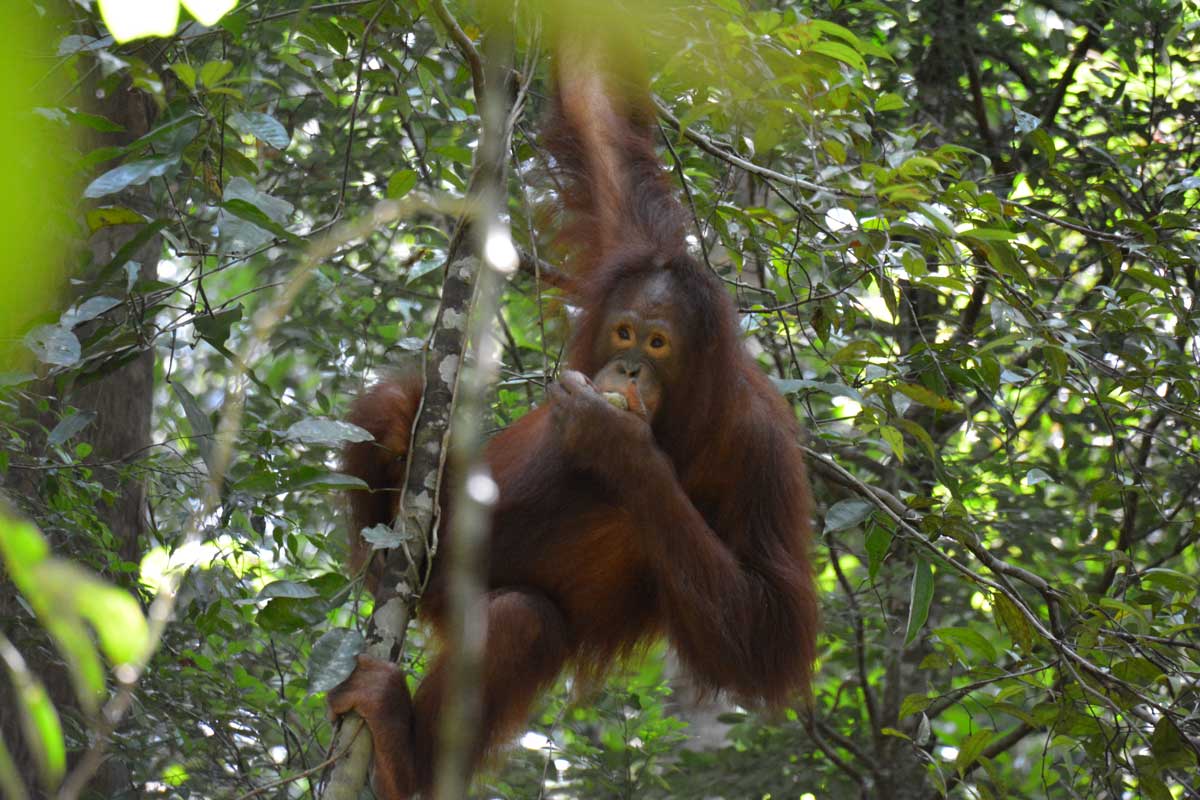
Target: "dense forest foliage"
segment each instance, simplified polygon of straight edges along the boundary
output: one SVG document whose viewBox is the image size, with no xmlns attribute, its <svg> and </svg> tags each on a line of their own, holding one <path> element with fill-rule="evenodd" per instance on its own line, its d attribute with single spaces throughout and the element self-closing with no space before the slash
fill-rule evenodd
<svg viewBox="0 0 1200 800">
<path fill-rule="evenodd" d="M 1200 366 L 1200 12 L 1182 0 L 1001 2 L 933 0 L 708 0 L 630 4 L 659 110 L 660 154 L 692 216 L 695 252 L 735 297 L 746 345 L 795 407 L 815 484 L 823 626 L 814 699 L 774 716 L 695 694 L 665 646 L 654 647 L 588 693 L 562 682 L 502 762 L 475 784 L 484 798 L 1200 798 Z M 345 668 L 372 609 L 368 594 L 346 575 L 338 449 L 357 432 L 339 423 L 355 393 L 383 372 L 419 366 L 441 298 L 447 255 L 480 143 L 479 64 L 490 34 L 481 3 L 468 0 L 257 0 L 204 25 L 182 12 L 170 35 L 115 42 L 94 2 L 41 1 L 3 11 L 14 33 L 0 57 L 3 258 L 0 275 L 0 794 L 7 797 L 300 797 L 319 790 L 333 736 L 322 693 Z M 539 138 L 551 47 L 538 4 L 515 1 L 505 14 L 523 108 L 512 130 L 503 203 L 524 267 L 504 283 L 498 319 L 500 374 L 484 395 L 487 431 L 498 430 L 543 401 L 560 368 L 571 311 L 539 271 L 554 264 L 555 190 Z M 425 668 L 423 632 L 411 631 L 403 659 L 415 676 Z"/>
</svg>

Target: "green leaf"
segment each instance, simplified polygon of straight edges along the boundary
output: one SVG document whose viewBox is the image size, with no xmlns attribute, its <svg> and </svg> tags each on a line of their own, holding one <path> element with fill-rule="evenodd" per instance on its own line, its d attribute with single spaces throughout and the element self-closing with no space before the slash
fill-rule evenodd
<svg viewBox="0 0 1200 800">
<path fill-rule="evenodd" d="M 59 325 L 41 325 L 28 332 L 24 338 L 24 343 L 41 362 L 52 366 L 69 367 L 79 362 L 82 348 L 78 338 L 69 330 Z"/>
<path fill-rule="evenodd" d="M 394 549 L 398 548 L 407 541 L 412 541 L 414 535 L 407 531 L 398 531 L 389 525 L 379 524 L 361 529 L 361 535 L 363 540 L 372 546 L 372 550 L 389 549 Z"/>
<path fill-rule="evenodd" d="M 119 192 L 130 186 L 141 185 L 153 178 L 162 176 L 179 162 L 179 156 L 162 156 L 123 164 L 103 174 L 92 181 L 84 191 L 84 197 L 94 199 Z"/>
<path fill-rule="evenodd" d="M 856 340 L 848 343 L 832 356 L 831 363 L 835 365 L 842 365 L 852 363 L 859 363 L 870 358 L 880 358 L 885 356 L 884 350 L 875 342 L 870 340 Z"/>
<path fill-rule="evenodd" d="M 308 664 L 308 689 L 310 694 L 328 691 L 339 685 L 351 675 L 355 668 L 357 655 L 364 650 L 365 642 L 361 634 L 356 630 L 343 628 L 335 628 L 327 632 L 313 645 Z"/>
<path fill-rule="evenodd" d="M 955 760 L 955 767 L 960 776 L 977 760 L 994 737 L 993 731 L 979 730 L 969 735 L 960 745 L 958 754 Z"/>
<path fill-rule="evenodd" d="M 418 184 L 418 175 L 414 170 L 406 169 L 395 172 L 389 179 L 386 191 L 386 197 L 392 200 L 396 200 L 400 199 L 409 193 Z"/>
<path fill-rule="evenodd" d="M 364 481 L 356 477 L 341 473 L 329 472 L 298 482 L 293 488 L 313 491 L 322 489 L 339 491 L 355 489 L 368 489 L 369 487 Z"/>
<path fill-rule="evenodd" d="M 875 506 L 863 500 L 847 499 L 838 502 L 827 511 L 825 518 L 825 532 L 834 532 L 856 526 L 866 518 Z"/>
<path fill-rule="evenodd" d="M 37 376 L 33 373 L 21 370 L 22 371 L 0 371 L 0 389 L 21 385 L 36 380 Z"/>
<path fill-rule="evenodd" d="M 951 412 L 960 410 L 960 406 L 957 402 L 941 396 L 926 387 L 916 384 L 903 383 L 895 385 L 895 389 L 910 399 L 921 404 L 936 410 Z"/>
<path fill-rule="evenodd" d="M 846 44 L 830 41 L 819 41 L 810 46 L 810 50 L 840 61 L 863 73 L 868 72 L 865 62 L 860 54 Z"/>
<path fill-rule="evenodd" d="M 1047 165 L 1052 167 L 1056 161 L 1057 151 L 1052 137 L 1044 130 L 1039 128 L 1028 135 L 1028 139 L 1047 161 Z"/>
<path fill-rule="evenodd" d="M 192 321 L 193 325 L 201 338 L 218 348 L 223 348 L 231 333 L 233 325 L 240 321 L 243 315 L 243 309 L 240 304 L 213 314 L 198 314 Z"/>
<path fill-rule="evenodd" d="M 900 707 L 898 719 L 903 719 L 913 714 L 924 711 L 932 703 L 933 699 L 924 695 L 918 694 L 910 694 L 903 699 Z"/>
<path fill-rule="evenodd" d="M 1169 718 L 1163 717 L 1156 724 L 1150 739 L 1150 748 L 1159 767 L 1163 769 L 1176 769 L 1189 768 L 1195 766 L 1196 758 L 1194 754 L 1185 742 L 1175 725 Z"/>
<path fill-rule="evenodd" d="M 318 622 L 323 616 L 324 602 L 316 598 L 301 599 L 286 597 L 277 597 L 269 600 L 267 604 L 256 616 L 257 623 L 268 631 L 286 633 L 306 628 Z"/>
<path fill-rule="evenodd" d="M 225 60 L 211 61 L 204 64 L 199 73 L 199 81 L 205 86 L 210 88 L 219 84 L 222 80 L 233 68 L 232 62 Z"/>
<path fill-rule="evenodd" d="M 1142 581 L 1161 586 L 1175 592 L 1182 593 L 1187 593 L 1195 591 L 1199 584 L 1195 577 L 1175 570 L 1164 568 L 1150 568 L 1139 574 Z"/>
<path fill-rule="evenodd" d="M 189 90 L 194 91 L 196 90 L 197 75 L 196 70 L 189 64 L 181 62 L 177 62 L 170 65 L 170 68 L 181 82 L 185 84 Z"/>
<path fill-rule="evenodd" d="M 210 418 L 202 409 L 195 397 L 178 380 L 170 383 L 172 389 L 180 401 L 192 432 L 192 442 L 197 448 L 205 464 L 211 467 L 211 459 L 213 443 L 213 438 L 215 430 Z"/>
<path fill-rule="evenodd" d="M 360 427 L 351 423 L 339 420 L 308 418 L 291 425 L 284 434 L 286 438 L 309 444 L 340 446 L 347 443 L 373 441 L 375 437 L 371 433 Z"/>
<path fill-rule="evenodd" d="M 1174 800 L 1174 797 L 1169 789 L 1163 781 L 1154 775 L 1139 771 L 1137 782 L 1137 787 L 1140 791 L 1138 796 L 1150 800 Z"/>
<path fill-rule="evenodd" d="M 937 446 L 927 431 L 915 422 L 903 418 L 895 419 L 896 424 L 911 437 L 916 440 L 925 450 L 927 454 L 934 462 L 940 462 L 940 453 Z"/>
<path fill-rule="evenodd" d="M 228 119 L 230 125 L 240 132 L 252 135 L 267 144 L 279 150 L 286 150 L 290 143 L 290 136 L 282 124 L 269 114 L 258 112 L 237 112 L 230 115 Z"/>
<path fill-rule="evenodd" d="M 818 381 L 806 379 L 784 379 L 771 376 L 770 379 L 781 394 L 792 394 L 807 390 L 811 390 L 825 393 L 831 396 L 842 396 L 850 398 L 861 404 L 863 400 L 862 394 L 855 388 L 839 383 Z"/>
<path fill-rule="evenodd" d="M 270 232 L 280 239 L 299 244 L 300 239 L 277 222 L 249 201 L 239 198 L 234 198 L 225 201 L 221 204 L 222 208 L 262 229 Z"/>
<path fill-rule="evenodd" d="M 416 281 L 420 278 L 441 268 L 444 262 L 441 258 L 427 258 L 410 267 L 406 277 L 406 283 L 412 283 Z"/>
<path fill-rule="evenodd" d="M 1024 707 L 1008 702 L 997 702 L 989 709 L 997 713 L 1001 712 L 1006 713 L 1019 719 L 1032 727 L 1039 727 L 1044 723 L 1040 721 Z M 1022 693 L 1025 689 L 1018 685 L 1017 690 Z"/>
<path fill-rule="evenodd" d="M 919 210 L 933 225 L 939 232 L 946 236 L 953 237 L 956 233 L 954 225 L 938 208 L 928 203 L 921 202 L 917 204 Z"/>
<path fill-rule="evenodd" d="M 20 714 L 25 741 L 33 752 L 44 786 L 55 786 L 61 781 L 66 765 L 66 747 L 61 721 L 42 683 L 30 669 L 18 650 L 6 637 L 0 634 L 0 658 L 6 666 L 10 684 L 14 692 Z"/>
<path fill-rule="evenodd" d="M 1002 624 L 1018 647 L 1027 654 L 1031 653 L 1033 648 L 1035 632 L 1027 619 L 1006 595 L 994 594 L 992 598 L 992 604 L 996 614 L 998 626 Z"/>
<path fill-rule="evenodd" d="M 67 113 L 68 118 L 75 122 L 79 123 L 99 132 L 106 133 L 119 133 L 125 130 L 123 126 L 105 117 L 93 114 L 73 110 L 69 110 Z"/>
<path fill-rule="evenodd" d="M 838 24 L 831 21 L 820 19 L 814 19 L 810 22 L 814 29 L 819 31 L 823 34 L 836 37 L 843 40 L 855 50 L 862 51 L 862 42 L 858 36 L 848 29 Z"/>
<path fill-rule="evenodd" d="M 902 97 L 894 93 L 889 92 L 881 95 L 875 102 L 875 113 L 883 113 L 888 111 L 899 110 L 905 108 L 907 104 Z"/>
<path fill-rule="evenodd" d="M 873 524 L 867 533 L 864 544 L 868 560 L 868 572 L 871 579 L 875 578 L 886 556 L 893 538 L 892 532 L 878 524 Z"/>
<path fill-rule="evenodd" d="M 63 313 L 60 317 L 59 323 L 63 328 L 72 329 L 83 323 L 91 321 L 106 312 L 120 305 L 121 301 L 115 298 L 104 296 L 94 296 L 75 307 Z"/>
<path fill-rule="evenodd" d="M 136 662 L 145 656 L 149 641 L 148 624 L 137 601 L 128 593 L 72 565 L 62 564 L 60 574 L 64 580 L 73 580 L 72 593 L 77 612 L 96 630 L 101 649 L 110 662 L 116 665 Z"/>
<path fill-rule="evenodd" d="M 981 241 L 1009 241 L 1017 238 L 1017 233 L 1009 230 L 993 228 L 973 228 L 961 232 L 958 234 L 961 238 L 968 239 L 973 239 Z"/>
<path fill-rule="evenodd" d="M 744 13 L 744 7 L 739 0 L 714 0 L 714 5 L 721 8 L 736 18 L 740 18 Z"/>
<path fill-rule="evenodd" d="M 49 547 L 39 531 L 32 524 L 7 517 L 0 513 L 0 555 L 18 590 L 24 592 L 32 579 L 32 571 L 49 556 Z"/>
<path fill-rule="evenodd" d="M 86 213 L 86 221 L 90 232 L 94 233 L 102 228 L 130 224 L 143 224 L 148 220 L 140 213 L 127 208 L 116 206 L 111 206 L 91 209 Z"/>
<path fill-rule="evenodd" d="M 927 561 L 920 559 L 915 564 L 910 593 L 910 606 L 905 638 L 906 646 L 916 639 L 928 618 L 933 596 L 934 584 L 932 569 Z"/>
<path fill-rule="evenodd" d="M 882 425 L 880 428 L 880 434 L 894 454 L 899 462 L 903 463 L 905 454 L 905 447 L 902 433 L 897 429 L 888 425 Z"/>
<path fill-rule="evenodd" d="M 776 146 L 782 139 L 784 124 L 783 114 L 776 109 L 771 109 L 756 125 L 753 138 L 755 153 L 765 154 Z"/>
<path fill-rule="evenodd" d="M 993 645 L 980 633 L 974 629 L 963 627 L 942 627 L 934 630 L 933 634 L 943 641 L 950 642 L 968 647 L 986 664 L 994 663 L 998 657 L 997 653 Z"/>
<path fill-rule="evenodd" d="M 268 584 L 261 589 L 258 595 L 258 599 L 267 599 L 275 597 L 288 597 L 298 599 L 305 599 L 319 596 L 319 594 L 313 587 L 287 580 L 278 580 Z"/>
<path fill-rule="evenodd" d="M 47 437 L 47 446 L 56 447 L 64 443 L 83 430 L 96 419 L 98 413 L 93 410 L 84 410 L 63 418 L 59 422 Z"/>
</svg>

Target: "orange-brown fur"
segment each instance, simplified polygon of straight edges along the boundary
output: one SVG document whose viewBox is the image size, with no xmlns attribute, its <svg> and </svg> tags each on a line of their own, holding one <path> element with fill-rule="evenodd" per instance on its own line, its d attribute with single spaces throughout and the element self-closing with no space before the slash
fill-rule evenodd
<svg viewBox="0 0 1200 800">
<path fill-rule="evenodd" d="M 636 645 L 664 633 L 700 685 L 748 702 L 779 705 L 808 692 L 819 615 L 809 560 L 811 503 L 794 414 L 741 346 L 732 303 L 717 280 L 686 252 L 684 212 L 672 192 L 656 155 L 644 94 L 623 95 L 605 82 L 575 75 L 562 78 L 547 140 L 566 183 L 567 240 L 575 255 L 570 286 L 581 313 L 568 354 L 572 368 L 591 378 L 612 359 L 606 320 L 653 297 L 669 299 L 666 324 L 674 336 L 666 381 L 651 420 L 613 408 L 582 382 L 554 386 L 550 401 L 493 438 L 485 457 L 501 492 L 492 519 L 488 575 L 490 595 L 484 681 L 484 723 L 475 743 L 476 761 L 523 723 L 533 700 L 566 666 L 594 676 Z M 444 661 L 438 657 L 413 698 L 391 669 L 369 660 L 330 698 L 334 711 L 359 710 L 376 738 L 376 790 L 387 800 L 399 800 L 429 789 L 435 761 L 436 725 L 444 688 Z M 350 418 L 377 438 L 347 448 L 346 467 L 375 491 L 353 493 L 352 537 L 365 525 L 390 524 L 419 389 L 412 381 L 377 385 L 356 403 Z M 436 562 L 420 612 L 439 628 L 446 596 L 442 571 Z M 453 509 L 445 507 L 442 534 L 453 536 Z M 356 544 L 356 564 L 368 553 Z"/>
</svg>

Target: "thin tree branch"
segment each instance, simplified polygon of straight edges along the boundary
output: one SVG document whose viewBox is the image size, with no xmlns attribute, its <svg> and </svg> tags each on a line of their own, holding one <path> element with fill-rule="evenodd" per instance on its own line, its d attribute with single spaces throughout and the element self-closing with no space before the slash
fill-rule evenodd
<svg viewBox="0 0 1200 800">
<path fill-rule="evenodd" d="M 746 171 L 779 183 L 810 191 L 845 196 L 862 196 L 858 193 L 823 186 L 794 175 L 789 175 L 761 166 L 742 158 L 726 148 L 719 145 L 709 138 L 689 128 L 681 129 L 680 122 L 666 107 L 662 102 L 655 97 L 653 101 L 660 116 L 676 130 L 682 130 L 683 135 L 706 152 Z"/>
<path fill-rule="evenodd" d="M 485 557 L 493 507 L 500 492 L 484 459 L 486 394 L 498 371 L 499 353 L 495 346 L 497 317 L 504 276 L 516 271 L 519 261 L 505 217 L 505 168 L 511 135 L 526 87 L 522 87 L 511 113 L 506 107 L 508 96 L 506 81 L 511 53 L 510 29 L 490 6 L 484 93 L 477 97 L 482 119 L 476 223 L 473 227 L 475 246 L 483 260 L 471 305 L 467 363 L 458 392 L 451 439 L 454 519 L 446 566 L 448 605 L 446 632 L 447 678 L 439 723 L 434 799 L 457 800 L 467 796 L 472 768 L 473 743 L 483 722 L 482 678 L 487 625 Z"/>
<path fill-rule="evenodd" d="M 940 791 L 931 796 L 931 800 L 942 800 L 949 795 L 952 790 L 965 780 L 973 772 L 982 765 L 982 758 L 992 759 L 1008 751 L 1026 737 L 1039 729 L 1023 722 L 1007 734 L 989 745 L 972 765 L 966 769 L 961 777 L 953 776 L 947 781 L 944 793 Z"/>
<path fill-rule="evenodd" d="M 345 203 L 345 197 L 347 189 L 357 122 L 363 84 L 363 75 L 370 37 L 377 21 L 385 8 L 385 4 L 381 3 L 364 28 L 356 72 L 356 78 L 354 94 L 351 106 L 346 143 L 346 149 L 338 199 L 332 218 L 336 220 L 341 216 Z"/>
<path fill-rule="evenodd" d="M 477 106 L 481 105 L 486 91 L 484 67 L 479 53 L 472 41 L 446 7 L 443 0 L 431 0 L 430 5 L 467 63 L 471 74 L 473 87 Z"/>
<path fill-rule="evenodd" d="M 1099 41 L 1099 32 L 1107 22 L 1103 17 L 1089 28 L 1085 36 L 1077 45 L 1073 52 L 1067 67 L 1055 88 L 1054 92 L 1043 111 L 1041 118 L 1041 126 L 1045 127 L 1051 124 L 1061 108 L 1069 88 L 1074 79 L 1075 73 L 1086 55 Z"/>
</svg>

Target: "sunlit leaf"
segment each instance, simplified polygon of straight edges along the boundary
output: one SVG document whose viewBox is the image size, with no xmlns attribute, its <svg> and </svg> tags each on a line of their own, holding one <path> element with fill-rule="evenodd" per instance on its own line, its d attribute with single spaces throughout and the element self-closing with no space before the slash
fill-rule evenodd
<svg viewBox="0 0 1200 800">
<path fill-rule="evenodd" d="M 66 762 L 66 748 L 62 726 L 58 714 L 41 681 L 34 675 L 17 649 L 5 636 L 0 635 L 0 659 L 6 667 L 10 684 L 14 690 L 26 742 L 31 748 L 44 784 L 48 786 L 57 785 L 65 772 Z"/>
<path fill-rule="evenodd" d="M 147 36 L 168 36 L 174 33 L 178 22 L 179 0 L 98 0 L 100 12 L 106 26 L 119 43 Z"/>
<path fill-rule="evenodd" d="M 141 224 L 147 221 L 145 217 L 139 213 L 130 209 L 122 207 L 99 207 L 88 211 L 86 217 L 89 230 L 93 233 L 105 227 L 132 224 Z"/>
<path fill-rule="evenodd" d="M 362 428 L 346 421 L 314 418 L 306 418 L 291 425 L 284 434 L 286 438 L 310 444 L 337 446 L 348 443 L 374 441 L 374 435 Z"/>
<path fill-rule="evenodd" d="M 838 42 L 828 41 L 820 41 L 812 44 L 810 50 L 833 58 L 846 64 L 861 72 L 866 72 L 867 68 L 862 56 L 851 47 Z"/>
<path fill-rule="evenodd" d="M 418 179 L 418 175 L 414 170 L 406 169 L 395 172 L 388 181 L 386 195 L 389 199 L 397 200 L 403 197 L 407 194 L 417 185 Z"/>
<path fill-rule="evenodd" d="M 954 401 L 939 395 L 926 387 L 916 384 L 902 383 L 895 386 L 896 390 L 910 399 L 939 411 L 956 411 L 960 409 L 960 405 Z"/>
<path fill-rule="evenodd" d="M 208 26 L 215 25 L 222 17 L 236 6 L 238 0 L 182 0 L 183 6 L 201 23 Z"/>
</svg>

